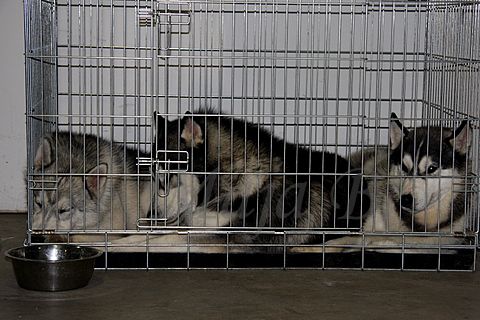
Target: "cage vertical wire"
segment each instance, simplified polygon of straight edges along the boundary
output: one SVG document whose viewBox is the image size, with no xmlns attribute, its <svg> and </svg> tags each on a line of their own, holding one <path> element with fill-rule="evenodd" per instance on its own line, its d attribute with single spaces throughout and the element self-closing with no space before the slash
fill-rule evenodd
<svg viewBox="0 0 480 320">
<path fill-rule="evenodd" d="M 97 266 L 107 268 L 284 268 L 434 270 L 474 270 L 479 223 L 478 213 L 479 123 L 480 1 L 256 1 L 24 0 L 28 167 L 27 171 L 28 221 L 27 244 L 55 241 L 72 242 L 95 246 L 106 252 Z M 413 217 L 405 229 L 390 227 L 368 228 L 368 215 L 390 216 L 382 207 L 381 190 L 397 181 L 408 181 L 404 173 L 397 177 L 390 171 L 382 172 L 379 163 L 392 141 L 392 112 L 415 136 L 427 127 L 428 138 L 437 126 L 441 135 L 469 120 L 467 171 L 449 187 L 451 192 L 462 193 L 464 206 L 459 209 L 450 200 L 447 225 L 438 222 L 435 228 L 419 230 Z M 217 152 L 193 151 L 196 137 L 199 142 L 215 144 Z M 360 196 L 360 208 L 351 191 L 358 181 L 369 202 Z M 237 181 L 249 181 L 256 191 L 247 195 Z M 214 124 L 198 138 L 195 123 Z M 193 134 L 189 147 L 180 147 L 185 132 Z M 412 178 L 413 185 L 427 181 L 425 171 Z M 431 177 L 431 191 L 447 180 Z M 461 134 L 452 139 L 452 148 L 460 150 Z M 346 203 L 347 208 L 361 212 L 351 216 L 342 211 Z M 225 146 L 225 164 L 221 164 L 222 142 Z M 458 216 L 464 221 L 461 227 L 453 227 Z M 215 157 L 216 169 L 206 164 Z M 237 153 L 251 145 L 255 146 L 235 157 Z M 370 157 L 375 163 L 372 170 L 368 165 Z M 461 160 L 456 153 L 453 166 Z M 433 197 L 425 186 L 425 196 Z"/>
</svg>

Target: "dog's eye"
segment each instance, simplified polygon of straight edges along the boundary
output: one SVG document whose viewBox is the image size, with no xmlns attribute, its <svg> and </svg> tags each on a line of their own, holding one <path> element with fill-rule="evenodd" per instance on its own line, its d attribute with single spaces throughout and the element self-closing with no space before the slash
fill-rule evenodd
<svg viewBox="0 0 480 320">
<path fill-rule="evenodd" d="M 438 166 L 434 165 L 430 165 L 427 169 L 427 173 L 430 174 L 432 174 L 438 170 Z"/>
<path fill-rule="evenodd" d="M 58 209 L 58 214 L 63 214 L 68 212 L 72 209 L 68 208 L 60 208 L 62 209 Z"/>
</svg>

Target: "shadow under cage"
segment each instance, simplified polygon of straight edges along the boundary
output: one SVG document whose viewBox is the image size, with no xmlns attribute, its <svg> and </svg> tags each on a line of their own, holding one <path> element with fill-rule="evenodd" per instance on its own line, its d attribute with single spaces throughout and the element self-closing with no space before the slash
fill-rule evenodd
<svg viewBox="0 0 480 320">
<path fill-rule="evenodd" d="M 480 61 L 480 1 L 181 1 L 25 0 L 25 40 L 28 168 L 26 177 L 29 215 L 26 243 L 65 242 L 93 246 L 105 251 L 96 267 L 109 269 L 214 268 L 279 268 L 431 270 L 474 270 L 479 228 L 478 210 Z"/>
</svg>

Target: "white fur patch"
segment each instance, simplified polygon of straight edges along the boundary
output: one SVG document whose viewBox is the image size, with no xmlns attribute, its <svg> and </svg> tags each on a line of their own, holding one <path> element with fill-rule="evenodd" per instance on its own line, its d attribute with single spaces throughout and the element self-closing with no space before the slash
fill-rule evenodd
<svg viewBox="0 0 480 320">
<path fill-rule="evenodd" d="M 427 168 L 429 164 L 433 163 L 432 162 L 430 157 L 424 156 L 420 161 L 418 165 L 418 166 L 417 170 L 419 174 L 425 174 Z"/>
<path fill-rule="evenodd" d="M 409 155 L 405 155 L 403 158 L 403 163 L 410 171 L 414 166 L 414 165 L 412 157 Z"/>
</svg>

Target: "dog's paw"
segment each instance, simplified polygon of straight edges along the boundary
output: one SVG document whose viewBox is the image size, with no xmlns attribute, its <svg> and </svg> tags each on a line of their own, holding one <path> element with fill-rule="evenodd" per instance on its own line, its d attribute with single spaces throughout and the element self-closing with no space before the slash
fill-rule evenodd
<svg viewBox="0 0 480 320">
<path fill-rule="evenodd" d="M 300 254 L 301 253 L 340 253 L 344 251 L 344 249 L 343 248 L 335 247 L 325 247 L 321 245 L 315 246 L 311 245 L 309 246 L 297 246 L 288 248 L 287 252 L 290 253 Z"/>
</svg>

